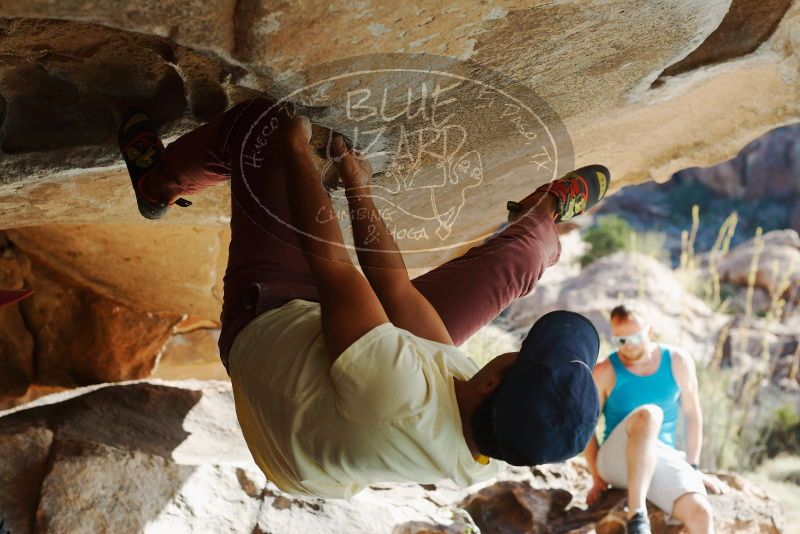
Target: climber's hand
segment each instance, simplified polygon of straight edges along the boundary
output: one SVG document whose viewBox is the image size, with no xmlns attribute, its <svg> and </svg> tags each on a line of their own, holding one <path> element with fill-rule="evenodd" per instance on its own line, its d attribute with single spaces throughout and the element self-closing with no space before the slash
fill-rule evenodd
<svg viewBox="0 0 800 534">
<path fill-rule="evenodd" d="M 372 168 L 368 159 L 353 149 L 348 149 L 344 140 L 339 134 L 333 136 L 331 144 L 331 152 L 332 160 L 337 169 L 343 185 L 347 194 L 368 194 L 370 189 L 370 181 L 372 174 Z"/>
<path fill-rule="evenodd" d="M 308 118 L 301 114 L 302 109 L 291 103 L 280 103 L 271 105 L 265 114 L 259 117 L 258 125 L 260 129 L 255 137 L 256 144 L 262 147 L 266 146 L 270 148 L 264 152 L 267 154 L 284 154 L 287 149 L 300 149 L 301 153 L 311 149 L 309 144 L 312 133 L 312 127 Z"/>
</svg>

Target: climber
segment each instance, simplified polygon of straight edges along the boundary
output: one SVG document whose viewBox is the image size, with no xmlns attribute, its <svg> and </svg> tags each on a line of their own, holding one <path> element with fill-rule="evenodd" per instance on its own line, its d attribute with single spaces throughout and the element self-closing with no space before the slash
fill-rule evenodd
<svg viewBox="0 0 800 534">
<path fill-rule="evenodd" d="M 594 482 L 587 499 L 592 505 L 609 485 L 628 490 L 628 517 L 627 532 L 631 534 L 651 533 L 645 499 L 683 522 L 690 534 L 713 532 L 713 513 L 705 490 L 719 494 L 721 487 L 718 480 L 701 472 L 698 467 L 702 440 L 702 418 L 694 361 L 684 350 L 659 344 L 652 340 L 653 328 L 643 311 L 632 305 L 619 305 L 610 314 L 612 343 L 619 349 L 595 367 L 594 375 L 605 420 L 604 439 L 601 446 L 593 435 L 584 451 Z M 686 453 L 676 450 L 675 435 L 679 413 L 684 416 Z"/>
<path fill-rule="evenodd" d="M 154 125 L 143 113 L 128 113 L 120 127 L 120 146 L 130 174 L 140 211 L 146 218 L 160 218 L 172 204 L 189 206 L 183 196 L 230 179 L 232 211 L 229 256 L 224 282 L 220 354 L 232 381 L 238 420 L 256 463 L 281 490 L 296 494 L 346 498 L 375 482 L 410 481 L 429 484 L 447 478 L 465 486 L 493 477 L 505 464 L 532 465 L 566 460 L 582 450 L 595 427 L 599 411 L 597 394 L 591 375 L 599 349 L 598 333 L 587 319 L 572 312 L 551 312 L 534 324 L 518 352 L 499 355 L 480 369 L 455 347 L 499 314 L 512 300 L 530 292 L 546 267 L 555 263 L 561 251 L 555 224 L 577 215 L 603 198 L 609 182 L 608 170 L 601 166 L 585 167 L 540 188 L 521 201 L 508 203 L 510 225 L 495 238 L 411 281 L 400 254 L 370 198 L 371 164 L 337 135 L 331 137 L 330 149 L 347 195 L 356 243 L 358 255 L 363 275 L 356 269 L 343 245 L 343 236 L 311 155 L 310 123 L 289 106 L 258 99 L 241 103 L 163 148 Z"/>
</svg>

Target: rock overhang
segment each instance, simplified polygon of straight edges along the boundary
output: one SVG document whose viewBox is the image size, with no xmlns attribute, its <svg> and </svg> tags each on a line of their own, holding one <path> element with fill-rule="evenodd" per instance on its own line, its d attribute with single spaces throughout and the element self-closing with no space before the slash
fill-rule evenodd
<svg viewBox="0 0 800 534">
<path fill-rule="evenodd" d="M 59 255 L 56 264 L 74 271 L 117 249 L 128 260 L 109 263 L 108 273 L 90 277 L 95 285 L 108 293 L 129 294 L 133 286 L 155 276 L 148 253 L 126 254 L 136 227 L 145 224 L 154 255 L 181 241 L 184 254 L 174 257 L 175 269 L 189 261 L 209 267 L 202 275 L 206 303 L 191 308 L 212 320 L 218 303 L 230 203 L 228 187 L 215 187 L 196 196 L 193 208 L 175 211 L 157 224 L 140 218 L 134 206 L 127 175 L 115 147 L 114 108 L 122 102 L 137 103 L 157 115 L 168 141 L 191 129 L 232 104 L 258 94 L 285 94 L 311 67 L 359 54 L 419 52 L 466 60 L 515 80 L 543 99 L 559 115 L 569 134 L 576 166 L 597 162 L 607 164 L 614 177 L 613 188 L 650 179 L 666 180 L 672 172 L 692 165 L 707 165 L 731 156 L 747 141 L 776 126 L 798 120 L 800 113 L 797 48 L 800 25 L 800 6 L 778 2 L 781 12 L 749 33 L 750 47 L 724 52 L 734 41 L 714 37 L 754 7 L 743 1 L 611 4 L 586 4 L 541 2 L 481 4 L 368 2 L 353 11 L 316 1 L 289 8 L 279 3 L 243 1 L 205 4 L 175 0 L 137 5 L 135 9 L 112 3 L 6 1 L 0 9 L 0 48 L 4 48 L 0 78 L 3 117 L 0 171 L 0 229 L 19 229 L 17 236 L 81 234 L 92 260 Z M 524 154 L 517 146 L 500 142 L 488 145 L 499 162 L 477 208 L 462 213 L 464 240 L 485 234 L 502 222 L 504 201 L 525 194 L 536 185 L 518 162 Z M 700 50 L 708 56 L 687 69 L 674 67 Z M 453 250 L 430 252 L 430 266 L 455 254 Z M 172 295 L 181 288 L 172 282 L 162 289 Z M 186 313 L 186 302 L 166 311 Z M 49 249 L 39 237 L 38 251 Z M 99 239 L 103 247 L 88 246 Z"/>
</svg>

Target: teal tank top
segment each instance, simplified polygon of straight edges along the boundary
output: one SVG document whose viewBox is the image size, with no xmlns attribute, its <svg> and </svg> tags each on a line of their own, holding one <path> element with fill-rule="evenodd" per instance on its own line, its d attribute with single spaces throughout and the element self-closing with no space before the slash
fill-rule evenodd
<svg viewBox="0 0 800 534">
<path fill-rule="evenodd" d="M 635 409 L 645 404 L 654 404 L 659 406 L 663 412 L 663 422 L 658 439 L 670 447 L 675 447 L 675 436 L 680 409 L 680 389 L 672 374 L 670 350 L 662 348 L 661 362 L 656 372 L 646 376 L 639 376 L 628 371 L 622 363 L 616 351 L 609 356 L 616 375 L 615 385 L 604 405 L 605 426 L 604 441 L 608 437 L 616 426 Z"/>
</svg>

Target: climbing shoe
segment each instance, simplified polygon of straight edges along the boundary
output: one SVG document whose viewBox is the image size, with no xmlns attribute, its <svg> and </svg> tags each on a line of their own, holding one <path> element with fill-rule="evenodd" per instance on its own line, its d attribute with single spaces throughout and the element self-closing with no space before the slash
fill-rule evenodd
<svg viewBox="0 0 800 534">
<path fill-rule="evenodd" d="M 142 112 L 129 112 L 123 118 L 118 135 L 118 142 L 130 176 L 139 211 L 147 219 L 159 219 L 167 212 L 169 205 L 166 201 L 149 198 L 142 190 L 142 184 L 148 175 L 157 169 L 160 164 L 165 148 L 158 136 L 157 128 L 150 118 Z M 188 207 L 192 203 L 180 197 L 174 203 L 183 207 Z"/>
<path fill-rule="evenodd" d="M 651 534 L 651 529 L 649 520 L 646 511 L 640 509 L 626 522 L 626 530 L 627 534 Z"/>
<path fill-rule="evenodd" d="M 559 179 L 548 183 L 538 188 L 531 196 L 543 193 L 549 193 L 555 196 L 557 200 L 556 216 L 554 220 L 557 223 L 567 221 L 584 212 L 592 207 L 606 195 L 610 181 L 610 174 L 607 168 L 601 165 L 589 165 L 571 172 Z M 509 201 L 507 207 L 511 220 L 516 215 L 521 213 L 523 209 L 522 203 Z"/>
</svg>

